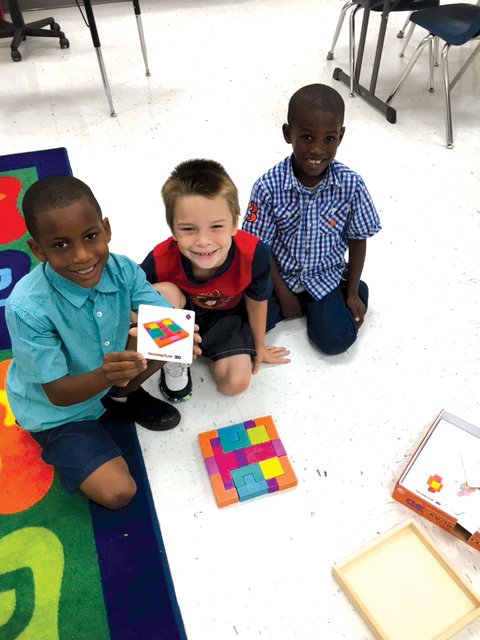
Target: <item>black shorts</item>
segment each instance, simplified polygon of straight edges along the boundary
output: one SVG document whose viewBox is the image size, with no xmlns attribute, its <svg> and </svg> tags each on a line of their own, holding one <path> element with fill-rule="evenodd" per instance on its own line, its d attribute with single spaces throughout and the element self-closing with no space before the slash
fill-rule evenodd
<svg viewBox="0 0 480 640">
<path fill-rule="evenodd" d="M 46 463 L 54 466 L 58 471 L 63 488 L 69 493 L 73 492 L 98 468 L 112 459 L 123 455 L 122 451 L 116 444 L 102 423 L 103 415 L 97 420 L 90 420 L 67 423 L 61 426 L 37 432 L 30 432 L 31 436 L 37 441 L 42 449 L 41 457 Z"/>
<path fill-rule="evenodd" d="M 224 311 L 215 311 L 195 307 L 195 320 L 199 327 L 199 332 L 202 339 L 200 345 L 203 356 L 213 361 L 239 354 L 247 354 L 253 357 L 256 355 L 253 337 L 248 321 L 246 309 L 243 303 L 233 309 Z"/>
</svg>

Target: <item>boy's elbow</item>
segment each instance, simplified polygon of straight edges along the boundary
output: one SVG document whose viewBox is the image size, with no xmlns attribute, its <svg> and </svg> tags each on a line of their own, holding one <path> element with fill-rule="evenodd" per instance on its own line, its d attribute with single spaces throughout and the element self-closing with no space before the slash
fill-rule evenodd
<svg viewBox="0 0 480 640">
<path fill-rule="evenodd" d="M 65 396 L 64 394 L 60 393 L 56 390 L 54 390 L 46 385 L 42 385 L 43 390 L 47 398 L 52 405 L 60 407 L 65 407 L 75 403 L 70 402 Z"/>
</svg>

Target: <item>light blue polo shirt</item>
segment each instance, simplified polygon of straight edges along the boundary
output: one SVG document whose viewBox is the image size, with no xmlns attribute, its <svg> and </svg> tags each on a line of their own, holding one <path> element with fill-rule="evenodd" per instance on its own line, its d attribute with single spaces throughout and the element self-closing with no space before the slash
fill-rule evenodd
<svg viewBox="0 0 480 640">
<path fill-rule="evenodd" d="M 40 264 L 18 282 L 6 303 L 6 320 L 12 343 L 13 361 L 8 371 L 6 388 L 9 403 L 19 425 L 29 431 L 40 431 L 59 426 L 68 422 L 96 419 L 105 411 L 101 401 L 105 391 L 83 402 L 69 406 L 57 407 L 49 401 L 41 386 L 67 375 L 76 375 L 89 372 L 101 366 L 103 357 L 108 352 L 124 350 L 127 342 L 131 310 L 137 311 L 139 304 L 151 304 L 171 306 L 146 280 L 143 270 L 126 256 L 110 254 L 99 283 L 93 288 L 84 288 L 57 274 L 48 263 Z"/>
</svg>

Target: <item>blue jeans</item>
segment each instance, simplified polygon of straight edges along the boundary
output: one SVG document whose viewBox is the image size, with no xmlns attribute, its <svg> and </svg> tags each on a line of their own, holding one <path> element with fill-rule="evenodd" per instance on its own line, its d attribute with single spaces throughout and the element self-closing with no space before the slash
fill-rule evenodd
<svg viewBox="0 0 480 640">
<path fill-rule="evenodd" d="M 339 286 L 320 300 L 315 300 L 308 292 L 296 293 L 307 321 L 307 334 L 310 340 L 324 353 L 328 355 L 337 355 L 346 351 L 356 340 L 358 329 L 352 315 L 345 302 L 346 292 L 346 283 L 342 282 Z M 271 329 L 280 321 L 284 319 L 279 302 L 274 292 L 268 301 L 267 320 L 267 332 Z M 368 307 L 368 288 L 365 282 L 360 281 L 358 289 L 359 296 L 363 303 Z"/>
</svg>

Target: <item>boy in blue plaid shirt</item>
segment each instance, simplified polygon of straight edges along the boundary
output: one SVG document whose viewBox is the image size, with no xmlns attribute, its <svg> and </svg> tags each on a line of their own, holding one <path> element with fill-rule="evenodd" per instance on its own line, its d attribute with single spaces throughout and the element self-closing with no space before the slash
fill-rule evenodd
<svg viewBox="0 0 480 640">
<path fill-rule="evenodd" d="M 254 185 L 242 229 L 259 237 L 270 246 L 272 257 L 271 273 L 274 291 L 268 302 L 267 331 L 282 319 L 306 316 L 308 337 L 324 354 L 335 355 L 345 352 L 356 339 L 358 330 L 363 322 L 368 302 L 368 286 L 360 279 L 366 255 L 366 239 L 381 230 L 379 218 L 362 178 L 334 158 L 344 135 L 344 101 L 337 91 L 327 85 L 313 84 L 299 89 L 289 101 L 287 123 L 282 126 L 285 141 L 292 145 L 293 153 L 258 179 Z M 348 266 L 344 259 L 348 248 Z"/>
</svg>

